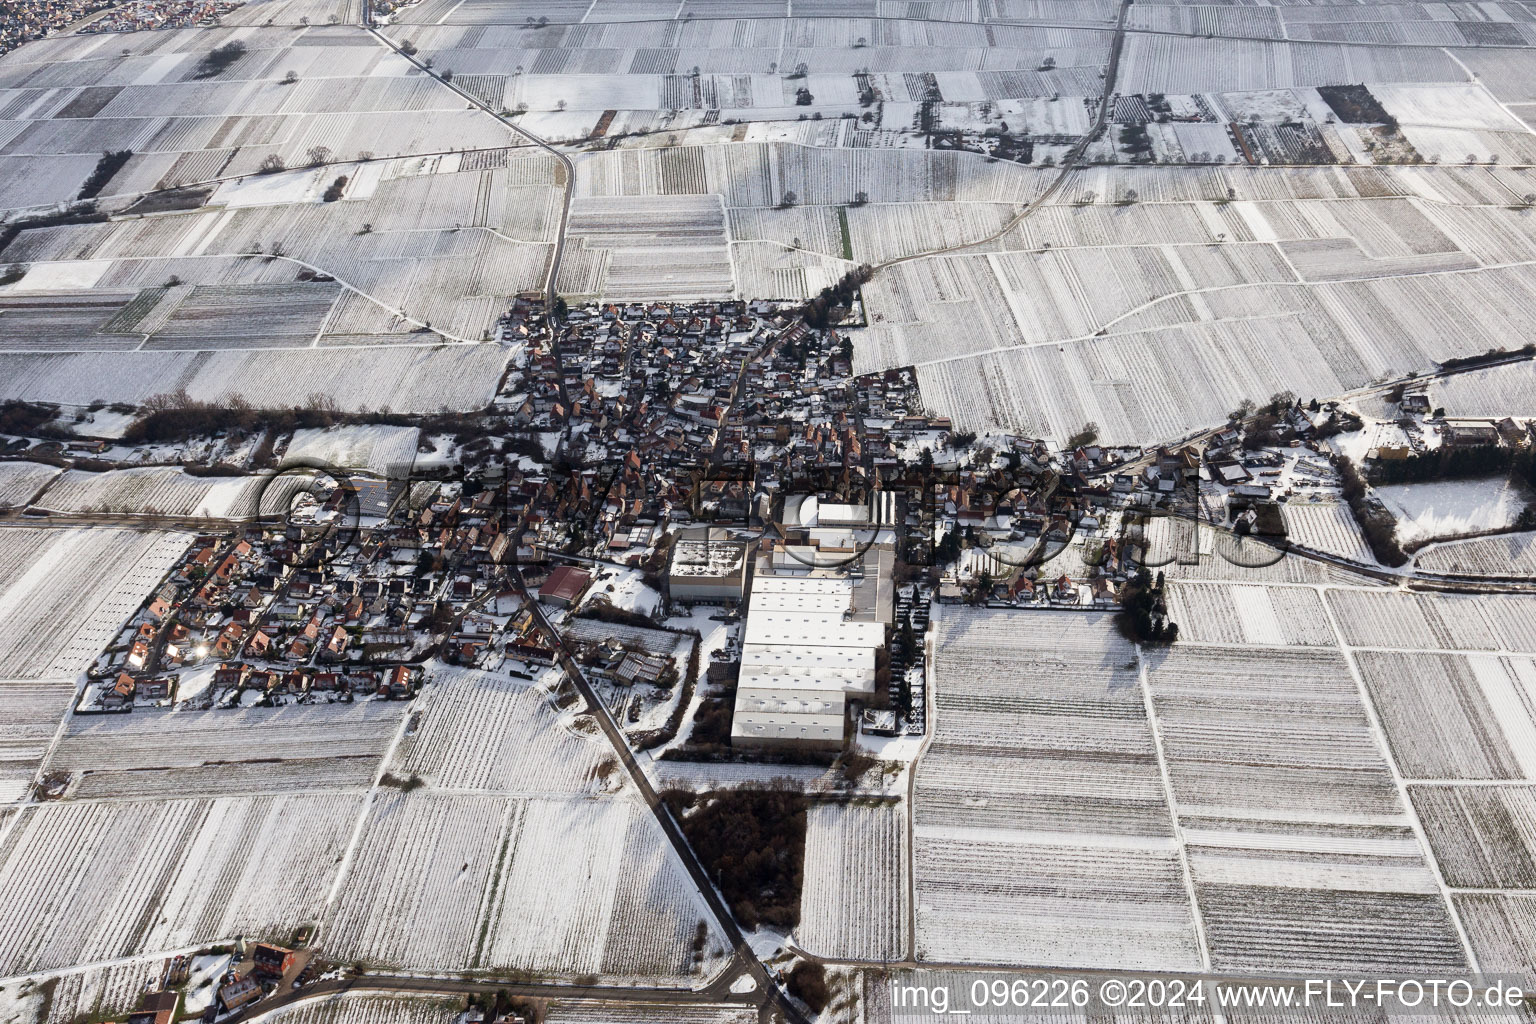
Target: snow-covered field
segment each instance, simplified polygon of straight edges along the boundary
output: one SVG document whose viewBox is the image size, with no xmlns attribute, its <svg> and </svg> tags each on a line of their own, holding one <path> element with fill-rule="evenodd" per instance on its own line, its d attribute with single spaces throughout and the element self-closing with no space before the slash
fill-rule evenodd
<svg viewBox="0 0 1536 1024">
<path fill-rule="evenodd" d="M 130 715 L 73 716 L 49 763 L 53 770 L 87 773 L 81 788 L 93 796 L 131 796 L 138 792 L 173 793 L 183 786 L 210 793 L 359 788 L 369 785 L 409 706 L 400 702 L 362 701 L 348 703 L 204 710 L 140 711 Z"/>
<path fill-rule="evenodd" d="M 0 681 L 0 704 L 5 710 L 0 719 L 0 804 L 18 800 L 24 795 L 36 772 L 44 755 L 75 695 L 76 688 L 72 681 L 50 680 L 46 681 Z"/>
<path fill-rule="evenodd" d="M 1174 581 L 1168 586 L 1169 615 L 1180 627 L 1180 642 L 1284 646 L 1332 646 L 1335 641 L 1317 591 L 1306 588 L 1245 583 L 1201 583 Z"/>
<path fill-rule="evenodd" d="M 0 461 L 0 511 L 24 506 L 61 472 L 55 467 L 38 463 Z"/>
<path fill-rule="evenodd" d="M 1314 503 L 1291 501 L 1281 507 L 1290 543 L 1309 550 L 1333 554 L 1367 565 L 1375 565 L 1375 559 L 1364 539 L 1349 507 L 1341 501 L 1328 500 Z"/>
<path fill-rule="evenodd" d="M 332 996 L 306 1000 L 296 1005 L 262 1014 L 253 1019 L 264 1024 L 452 1024 L 458 1017 L 458 1010 L 447 1008 L 441 998 L 434 996 L 414 996 L 404 993 L 377 994 L 357 993 L 339 993 Z"/>
<path fill-rule="evenodd" d="M 635 976 L 676 976 L 689 974 L 695 925 L 707 917 L 702 901 L 647 810 L 629 798 L 516 799 L 491 793 L 385 792 L 376 800 L 326 934 L 332 955 L 423 970 L 464 970 L 478 967 Z M 710 946 L 718 952 L 723 940 L 713 938 Z"/>
<path fill-rule="evenodd" d="M 906 812 L 902 804 L 882 802 L 870 806 L 835 802 L 814 804 L 808 813 L 800 924 L 797 933 L 800 947 L 812 953 L 835 958 L 874 960 L 901 960 L 906 954 L 907 888 L 905 877 L 906 849 Z"/>
<path fill-rule="evenodd" d="M 507 674 L 439 666 L 412 708 L 412 722 L 394 758 L 399 774 L 418 775 L 434 786 L 449 789 L 486 791 L 525 796 L 596 793 L 603 787 L 595 772 L 610 754 L 596 737 L 574 732 L 571 715 L 556 710 L 547 691 Z"/>
<path fill-rule="evenodd" d="M 325 429 L 302 429 L 295 432 L 283 457 L 287 460 L 315 460 L 344 469 L 359 470 L 394 479 L 404 479 L 415 461 L 420 433 L 418 428 L 376 425 L 340 426 Z"/>
<path fill-rule="evenodd" d="M 1189 969 L 1200 962 L 1190 902 L 1181 878 L 1170 811 L 1157 770 L 1152 733 L 1137 684 L 1135 650 L 1116 633 L 1108 615 L 944 609 L 935 632 L 934 738 L 917 771 L 913 813 L 918 955 L 923 959 L 994 963 Z"/>
<path fill-rule="evenodd" d="M 136 515 L 244 519 L 285 510 L 292 495 L 307 484 L 298 474 L 282 474 L 269 486 L 262 476 L 211 477 L 190 475 L 178 467 L 147 467 L 95 472 L 67 469 L 34 504 L 54 512 L 78 514 Z"/>
<path fill-rule="evenodd" d="M 360 807 L 361 794 L 282 796 L 48 804 L 24 808 L 0 849 L 0 976 L 100 961 L 242 935 L 283 934 L 317 916 Z"/>
<path fill-rule="evenodd" d="M 455 346 L 382 346 L 249 352 L 136 351 L 132 352 L 0 353 L 0 399 L 18 398 L 74 404 L 99 401 L 139 404 L 166 391 L 171 382 L 183 381 L 192 399 L 226 405 L 238 397 L 260 408 L 281 408 L 319 395 L 345 411 L 386 411 L 417 413 L 484 408 L 491 400 L 509 355 L 506 349 L 492 345 Z"/>
<path fill-rule="evenodd" d="M 452 1024 L 459 1016 L 457 1009 L 448 1008 L 439 996 L 415 996 L 405 993 L 376 994 L 358 993 L 339 993 L 335 995 L 303 1001 L 296 1005 L 265 1013 L 253 1018 L 263 1024 Z"/>
<path fill-rule="evenodd" d="M 1333 651 L 1278 652 L 1264 648 L 1177 648 L 1148 658 L 1148 685 L 1212 965 L 1216 970 L 1257 971 L 1283 964 L 1285 970 L 1387 970 L 1464 964 L 1462 948 L 1386 760 L 1344 659 Z"/>
<path fill-rule="evenodd" d="M 1526 578 L 1536 577 L 1536 533 L 1520 532 L 1467 540 L 1445 542 L 1424 548 L 1416 555 L 1415 564 L 1418 569 L 1429 572 L 1472 575 L 1507 576 Z"/>
<path fill-rule="evenodd" d="M 1533 497 L 1527 489 L 1513 483 L 1505 476 L 1476 480 L 1460 480 L 1383 486 L 1375 489 L 1377 494 L 1398 519 L 1398 538 L 1404 543 L 1435 537 L 1448 537 L 1480 530 L 1497 529 L 1511 525 Z"/>
<path fill-rule="evenodd" d="M 185 550 L 192 536 L 173 532 L 92 527 L 88 528 L 0 528 L 0 678 L 70 678 L 91 664 Z"/>
</svg>

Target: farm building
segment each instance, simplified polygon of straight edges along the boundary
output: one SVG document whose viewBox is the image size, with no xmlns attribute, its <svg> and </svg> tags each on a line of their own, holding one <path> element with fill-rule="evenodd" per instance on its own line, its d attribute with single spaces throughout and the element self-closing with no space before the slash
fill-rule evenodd
<svg viewBox="0 0 1536 1024">
<path fill-rule="evenodd" d="M 694 536 L 685 536 L 674 545 L 669 576 L 669 593 L 674 602 L 737 604 L 745 597 L 746 584 L 747 546 L 745 542 L 727 539 L 719 535 L 721 531 L 709 530 Z"/>
<path fill-rule="evenodd" d="M 590 583 L 591 574 L 585 570 L 567 566 L 561 566 L 556 568 L 539 588 L 539 600 L 563 608 L 571 607 L 578 601 Z"/>
</svg>

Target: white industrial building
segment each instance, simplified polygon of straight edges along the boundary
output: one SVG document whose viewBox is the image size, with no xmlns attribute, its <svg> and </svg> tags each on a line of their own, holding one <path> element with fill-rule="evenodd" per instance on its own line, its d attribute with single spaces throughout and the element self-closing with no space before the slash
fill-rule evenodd
<svg viewBox="0 0 1536 1024">
<path fill-rule="evenodd" d="M 798 746 L 836 750 L 843 745 L 848 700 L 866 700 L 875 694 L 877 651 L 884 646 L 889 612 L 882 618 L 877 607 L 860 607 L 861 600 L 879 592 L 868 587 L 862 571 L 866 560 L 878 568 L 881 553 L 870 551 L 847 569 L 811 569 L 799 560 L 781 561 L 782 550 L 764 550 L 752 582 L 743 637 L 742 656 L 732 726 L 732 743 L 741 746 Z"/>
</svg>

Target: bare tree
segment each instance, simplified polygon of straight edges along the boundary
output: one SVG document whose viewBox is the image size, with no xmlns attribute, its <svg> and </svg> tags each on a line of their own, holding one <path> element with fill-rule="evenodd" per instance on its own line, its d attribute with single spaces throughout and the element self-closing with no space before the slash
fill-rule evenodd
<svg viewBox="0 0 1536 1024">
<path fill-rule="evenodd" d="M 329 162 L 333 152 L 327 147 L 322 145 L 317 145 L 309 149 L 307 155 L 310 166 L 319 166 Z"/>
</svg>

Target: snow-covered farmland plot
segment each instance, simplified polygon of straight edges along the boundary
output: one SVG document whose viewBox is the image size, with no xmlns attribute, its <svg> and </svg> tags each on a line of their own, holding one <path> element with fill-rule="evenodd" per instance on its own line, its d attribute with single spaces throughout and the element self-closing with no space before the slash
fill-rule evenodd
<svg viewBox="0 0 1536 1024">
<path fill-rule="evenodd" d="M 1238 648 L 1176 649 L 1149 656 L 1148 682 L 1213 968 L 1251 972 L 1284 963 L 1286 969 L 1383 970 L 1463 964 L 1463 952 L 1346 662 L 1334 651 L 1292 652 Z"/>
<path fill-rule="evenodd" d="M 676 1004 L 654 1004 L 572 999 L 561 999 L 551 1004 L 545 1017 L 547 1024 L 755 1024 L 758 1018 L 756 1008 L 748 1004 L 710 1004 L 698 1003 Z"/>
<path fill-rule="evenodd" d="M 91 352 L 0 354 L 0 399 L 19 398 L 75 404 L 97 401 L 140 404 L 182 382 L 193 400 L 226 405 L 238 398 L 260 408 L 282 408 L 317 397 L 333 401 L 340 410 L 416 413 L 485 408 L 496 390 L 510 353 L 498 345 L 399 346 L 253 351 L 249 352 Z"/>
<path fill-rule="evenodd" d="M 569 717 L 558 713 L 546 692 L 505 674 L 439 666 L 432 681 L 412 707 L 413 720 L 394 757 L 398 774 L 417 775 L 440 788 L 492 791 L 508 795 L 539 796 L 596 792 L 601 787 L 596 777 L 598 767 L 612 756 L 602 743 L 572 731 Z"/>
<path fill-rule="evenodd" d="M 1355 656 L 1402 775 L 1410 779 L 1536 779 L 1536 659 L 1481 654 L 1358 651 Z"/>
<path fill-rule="evenodd" d="M 1411 786 L 1410 794 L 1447 884 L 1459 888 L 1495 888 L 1536 889 L 1536 787 L 1445 786 Z"/>
<path fill-rule="evenodd" d="M 1453 897 L 1462 921 L 1478 959 L 1479 967 L 1486 972 L 1525 972 L 1536 959 L 1536 895 L 1526 894 L 1464 893 Z"/>
<path fill-rule="evenodd" d="M 459 1014 L 446 1006 L 438 996 L 412 996 L 405 993 L 375 994 L 339 993 L 334 995 L 304 1001 L 296 1005 L 260 1015 L 255 1019 L 265 1024 L 451 1024 Z"/>
<path fill-rule="evenodd" d="M 186 533 L 94 528 L 0 529 L 0 678 L 18 679 L 73 676 L 91 664 L 184 551 L 192 538 Z"/>
<path fill-rule="evenodd" d="M 375 801 L 328 930 L 328 950 L 341 957 L 417 969 L 466 970 L 477 967 L 640 976 L 687 974 L 695 925 L 706 917 L 701 898 L 669 850 L 657 824 L 639 804 L 624 798 L 514 799 L 499 795 L 421 791 L 404 794 L 386 790 Z"/>
<path fill-rule="evenodd" d="M 0 511 L 23 507 L 42 491 L 47 484 L 59 475 L 60 470 L 52 466 L 26 462 L 0 462 Z"/>
<path fill-rule="evenodd" d="M 1168 588 L 1170 618 L 1179 624 L 1181 640 L 1204 643 L 1318 647 L 1333 645 L 1334 639 L 1319 595 L 1312 588 L 1239 583 L 1228 584 L 1173 581 Z"/>
<path fill-rule="evenodd" d="M 82 1017 L 108 1017 L 121 1013 L 123 1007 L 136 1005 L 149 984 L 160 977 L 163 967 L 163 959 L 155 957 L 149 957 L 122 964 L 67 973 L 59 977 L 53 991 L 50 1011 L 46 1019 L 37 1024 L 68 1024 Z"/>
<path fill-rule="evenodd" d="M 294 493 L 307 484 L 299 474 L 284 474 L 268 486 L 261 476 L 213 477 L 191 475 L 177 467 L 146 467 L 94 472 L 67 469 L 34 504 L 50 511 L 77 514 L 138 515 L 243 519 L 285 511 Z M 263 507 L 257 510 L 258 498 Z"/>
<path fill-rule="evenodd" d="M 331 309 L 341 293 L 341 286 L 333 282 L 322 284 L 307 283 L 208 286 L 198 285 L 173 309 L 158 332 L 147 343 L 145 348 L 208 349 L 247 347 L 296 347 L 310 344 L 321 331 Z"/>
<path fill-rule="evenodd" d="M 0 774 L 0 803 L 7 803 L 21 798 L 26 792 L 54 735 L 76 692 L 73 681 L 0 681 Z"/>
<path fill-rule="evenodd" d="M 1419 552 L 1414 563 L 1419 570 L 1426 572 L 1461 575 L 1486 576 L 1536 577 L 1536 533 L 1522 532 L 1468 540 L 1447 542 L 1426 547 Z"/>
<path fill-rule="evenodd" d="M 1310 503 L 1293 501 L 1281 506 L 1289 541 L 1299 548 L 1337 555 L 1367 565 L 1376 565 L 1375 558 L 1364 539 L 1349 507 L 1342 502 L 1329 501 Z"/>
<path fill-rule="evenodd" d="M 646 197 L 579 198 L 572 203 L 570 226 L 572 250 L 562 268 L 560 289 L 610 300 L 668 299 L 698 299 L 731 295 L 734 288 L 723 206 L 714 196 L 656 196 Z"/>
<path fill-rule="evenodd" d="M 83 779 L 73 797 L 147 794 L 260 792 L 301 789 L 365 788 L 369 786 L 409 704 L 381 701 L 360 701 L 348 704 L 295 705 L 212 710 L 142 711 L 129 715 L 73 716 L 50 761 L 50 769 L 83 774 Z"/>
<path fill-rule="evenodd" d="M 1345 643 L 1355 647 L 1409 650 L 1434 649 L 1478 651 L 1507 650 L 1536 652 L 1536 628 L 1531 625 L 1530 612 L 1536 608 L 1536 600 L 1526 595 L 1491 596 L 1452 594 L 1416 594 L 1383 590 L 1337 589 L 1328 591 L 1326 598 L 1338 621 Z"/>
<path fill-rule="evenodd" d="M 162 801 L 65 802 L 24 808 L 0 850 L 0 974 L 11 975 L 115 958 L 241 935 L 286 934 L 299 924 L 315 921 L 362 803 L 362 794 L 296 795 Z"/>
<path fill-rule="evenodd" d="M 371 424 L 358 426 L 343 425 L 326 429 L 302 429 L 295 432 L 283 457 L 288 461 L 315 460 L 344 469 L 360 470 L 387 477 L 404 477 L 414 463 L 420 434 L 420 428 Z"/>
<path fill-rule="evenodd" d="M 692 958 L 691 946 L 698 922 L 710 920 L 702 899 L 649 811 L 635 800 L 527 800 L 501 862 L 479 962 L 493 968 L 642 977 L 687 976 Z M 723 950 L 722 939 L 712 934 L 709 945 L 711 960 Z"/>
<path fill-rule="evenodd" d="M 1188 969 L 1200 959 L 1151 730 L 1139 688 L 1135 650 L 1115 632 L 1109 616 L 945 609 L 937 624 L 934 692 L 936 731 L 916 777 L 914 853 L 919 957 L 974 962 Z"/>
<path fill-rule="evenodd" d="M 907 890 L 904 877 L 906 833 L 904 808 L 898 803 L 879 802 L 870 806 L 840 802 L 814 803 L 808 813 L 800 924 L 797 934 L 800 945 L 808 951 L 826 957 L 869 960 L 903 960 L 906 948 Z"/>
</svg>

